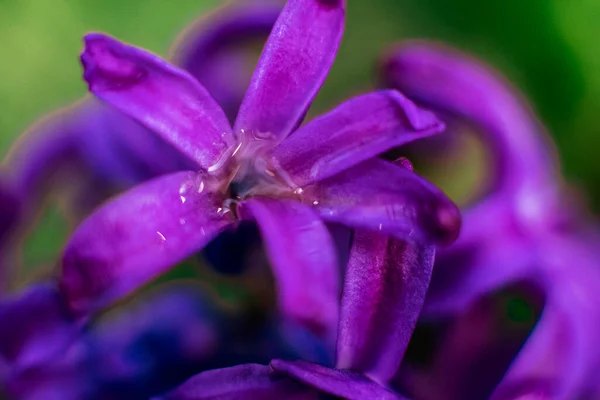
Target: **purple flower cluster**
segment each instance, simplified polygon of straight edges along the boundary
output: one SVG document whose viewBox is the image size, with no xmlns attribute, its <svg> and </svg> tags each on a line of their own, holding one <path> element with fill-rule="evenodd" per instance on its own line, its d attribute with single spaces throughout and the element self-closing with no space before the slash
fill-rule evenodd
<svg viewBox="0 0 600 400">
<path fill-rule="evenodd" d="M 592 399 L 600 395 L 600 349 L 594 341 L 600 334 L 600 307 L 596 307 L 600 273 L 595 261 L 596 230 L 565 190 L 548 137 L 523 100 L 488 67 L 456 51 L 430 42 L 410 42 L 385 54 L 381 70 L 383 88 L 348 99 L 325 114 L 305 121 L 306 114 L 333 64 L 343 33 L 346 9 L 345 0 L 288 0 L 284 7 L 263 2 L 232 3 L 186 31 L 170 62 L 99 32 L 86 35 L 80 64 L 92 95 L 34 126 L 14 148 L 5 164 L 0 189 L 0 278 L 9 281 L 13 242 L 49 193 L 61 192 L 78 224 L 60 256 L 55 276 L 0 298 L 0 386 L 10 399 L 157 399 L 172 400 L 231 399 L 536 399 Z M 444 193 L 416 173 L 407 158 L 390 159 L 390 151 L 414 141 L 453 140 L 456 122 L 476 125 L 482 142 L 489 146 L 494 175 L 485 197 L 461 212 Z M 486 313 L 473 312 L 481 300 L 512 283 L 528 282 L 545 297 L 542 314 L 526 342 L 504 369 L 499 360 L 480 366 L 470 338 L 489 340 L 490 332 L 477 330 Z M 212 292 L 211 284 L 173 280 L 161 284 L 154 281 L 182 262 L 193 262 L 203 250 L 219 277 L 236 252 L 245 264 L 242 273 L 255 276 L 249 285 L 234 286 L 234 291 L 248 291 L 245 300 L 231 307 Z M 458 320 L 473 313 L 473 324 L 453 335 L 434 354 L 432 382 L 414 372 L 404 359 L 418 321 Z M 252 75 L 245 46 L 266 39 L 264 48 Z M 253 258 L 244 252 L 246 247 L 256 247 Z M 464 382 L 447 386 L 448 376 Z M 501 371 L 486 381 L 488 370 Z"/>
</svg>

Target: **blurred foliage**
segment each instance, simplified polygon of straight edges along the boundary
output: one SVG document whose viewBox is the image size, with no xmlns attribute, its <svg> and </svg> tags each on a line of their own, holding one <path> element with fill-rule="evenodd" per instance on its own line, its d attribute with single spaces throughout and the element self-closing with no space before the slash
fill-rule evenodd
<svg viewBox="0 0 600 400">
<path fill-rule="evenodd" d="M 349 0 L 345 39 L 331 74 L 315 104 L 315 113 L 373 85 L 377 62 L 386 48 L 402 39 L 423 37 L 443 41 L 473 53 L 495 65 L 526 94 L 556 140 L 568 179 L 589 193 L 596 208 L 600 205 L 600 165 L 595 154 L 600 142 L 600 121 L 596 121 L 596 111 L 600 105 L 600 53 L 597 42 L 600 16 L 600 0 L 499 0 L 484 2 L 473 0 Z M 94 2 L 83 0 L 56 0 L 49 2 L 34 0 L 0 0 L 0 30 L 2 58 L 0 66 L 0 149 L 4 155 L 12 141 L 39 116 L 79 98 L 86 93 L 78 60 L 82 35 L 89 31 L 103 31 L 122 39 L 164 55 L 180 30 L 197 17 L 221 3 L 217 0 L 179 0 L 175 3 L 158 0 L 106 0 Z"/>
</svg>

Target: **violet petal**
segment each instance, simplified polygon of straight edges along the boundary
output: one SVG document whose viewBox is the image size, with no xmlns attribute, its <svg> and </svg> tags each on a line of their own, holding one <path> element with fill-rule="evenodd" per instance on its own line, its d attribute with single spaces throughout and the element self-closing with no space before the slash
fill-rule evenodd
<svg viewBox="0 0 600 400">
<path fill-rule="evenodd" d="M 333 110 L 302 127 L 275 149 L 273 154 L 281 166 L 291 177 L 295 184 L 302 186 L 327 178 L 395 147 L 443 131 L 444 125 L 430 112 L 419 108 L 400 93 L 392 90 L 385 90 L 362 95 L 347 101 Z"/>
<path fill-rule="evenodd" d="M 268 39 L 234 125 L 234 132 L 269 133 L 279 140 L 285 138 L 300 122 L 326 77 L 333 62 L 342 37 L 345 14 L 345 0 L 289 0 L 278 19 Z"/>
<path fill-rule="evenodd" d="M 234 142 L 229 124 L 223 111 L 205 88 L 187 73 L 169 64 L 160 58 L 148 52 L 120 42 L 114 38 L 98 33 L 92 33 L 85 36 L 85 48 L 80 58 L 84 68 L 84 79 L 88 82 L 90 91 L 100 98 L 159 134 L 202 167 L 207 169 L 217 163 L 223 154 Z"/>
<path fill-rule="evenodd" d="M 425 180 L 407 169 L 379 159 L 372 159 L 332 177 L 304 188 L 306 199 L 313 204 L 315 209 L 326 221 L 337 222 L 353 227 L 376 231 L 399 238 L 419 241 L 436 244 L 448 244 L 455 240 L 460 228 L 460 214 L 457 208 L 441 191 Z"/>
<path fill-rule="evenodd" d="M 54 284 L 48 283 L 42 283 L 31 287 L 15 296 L 6 296 L 0 303 L 0 360 L 6 363 L 13 369 L 17 370 L 36 366 L 47 362 L 61 353 L 76 336 L 77 328 L 74 321 L 69 313 L 61 295 Z"/>
<path fill-rule="evenodd" d="M 177 262 L 199 250 L 230 223 L 218 213 L 219 197 L 207 189 L 203 174 L 191 172 L 180 172 L 158 178 L 140 185 L 107 203 L 82 223 L 70 240 L 63 254 L 61 284 L 71 307 L 75 312 L 85 313 L 127 294 L 172 266 Z"/>
<path fill-rule="evenodd" d="M 266 246 L 266 251 L 270 258 L 277 283 L 280 307 L 285 315 L 305 323 L 318 330 L 333 333 L 338 322 L 339 280 L 339 273 L 333 241 L 325 225 L 309 207 L 293 200 L 253 197 L 243 202 L 240 208 L 245 218 L 252 217 L 256 220 Z"/>
<path fill-rule="evenodd" d="M 382 383 L 390 381 L 398 369 L 422 308 L 432 272 L 435 252 L 435 247 L 398 240 L 372 232 L 356 231 L 344 284 L 337 347 L 337 367 L 362 372 Z"/>
<path fill-rule="evenodd" d="M 160 400 L 210 400 L 214 399 L 225 400 L 280 400 L 284 399 L 303 400 L 318 400 L 318 393 L 298 383 L 288 379 L 278 379 L 270 377 L 268 366 L 253 364 L 248 364 L 227 368 L 203 372 L 190 379 L 178 388 L 164 396 Z"/>
<path fill-rule="evenodd" d="M 401 396 L 388 390 L 360 374 L 354 372 L 329 368 L 316 364 L 303 361 L 295 361 L 273 360 L 270 365 L 276 375 L 284 375 L 329 394 L 349 400 L 366 400 L 370 399 L 385 400 L 403 400 Z"/>
</svg>

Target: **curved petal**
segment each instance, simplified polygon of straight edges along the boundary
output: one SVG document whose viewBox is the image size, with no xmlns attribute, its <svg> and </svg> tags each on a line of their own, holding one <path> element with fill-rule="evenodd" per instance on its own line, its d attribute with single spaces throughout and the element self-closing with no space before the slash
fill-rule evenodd
<svg viewBox="0 0 600 400">
<path fill-rule="evenodd" d="M 393 378 L 398 369 L 422 308 L 432 272 L 435 252 L 435 247 L 395 239 L 375 233 L 356 231 L 344 283 L 337 347 L 337 367 L 362 372 L 379 382 L 385 384 Z"/>
<path fill-rule="evenodd" d="M 270 2 L 258 1 L 249 2 L 232 2 L 195 22 L 180 37 L 171 52 L 173 63 L 180 66 L 203 84 L 212 96 L 222 107 L 230 121 L 234 121 L 251 78 L 254 62 L 252 53 L 255 43 L 265 43 L 282 9 L 281 5 Z"/>
<path fill-rule="evenodd" d="M 13 371 L 41 365 L 62 353 L 74 338 L 77 332 L 77 326 L 69 313 L 61 295 L 54 284 L 42 283 L 28 288 L 24 293 L 20 293 L 15 297 L 5 297 L 0 304 L 0 361 L 5 361 Z"/>
<path fill-rule="evenodd" d="M 264 49 L 234 125 L 234 132 L 269 133 L 279 140 L 283 139 L 298 125 L 324 81 L 333 62 L 342 37 L 345 14 L 345 0 L 289 0 L 275 24 Z"/>
<path fill-rule="evenodd" d="M 266 246 L 266 250 L 271 260 L 276 279 L 280 306 L 284 314 L 320 331 L 333 332 L 338 321 L 339 274 L 333 241 L 325 225 L 310 208 L 296 201 L 284 199 L 274 199 L 263 197 L 254 197 L 243 202 L 239 208 L 245 218 L 252 217 L 256 220 Z"/>
<path fill-rule="evenodd" d="M 199 250 L 230 223 L 218 213 L 219 199 L 217 195 L 204 189 L 206 185 L 202 174 L 190 172 L 181 172 L 162 177 L 140 185 L 107 203 L 81 224 L 69 242 L 63 254 L 61 284 L 70 306 L 76 313 L 85 313 L 127 294 L 167 269 L 177 262 Z"/>
<path fill-rule="evenodd" d="M 539 388 L 544 388 L 546 395 L 558 400 L 577 398 L 591 389 L 600 367 L 600 350 L 597 343 L 600 332 L 600 311 L 597 306 L 597 294 L 600 289 L 600 272 L 597 267 L 597 250 L 581 246 L 582 238 L 578 240 L 547 238 L 542 256 L 541 278 L 547 289 L 547 301 L 540 320 L 494 394 L 493 399 L 505 399 L 507 394 L 533 383 Z"/>
<path fill-rule="evenodd" d="M 282 168 L 289 174 L 296 185 L 303 186 L 331 176 L 400 145 L 441 132 L 445 126 L 430 112 L 419 108 L 400 93 L 392 90 L 374 92 L 359 96 L 347 101 L 328 113 L 310 122 L 301 128 L 275 148 L 273 154 Z"/>
<path fill-rule="evenodd" d="M 269 366 L 255 364 L 247 364 L 228 368 L 203 372 L 192 378 L 178 388 L 164 396 L 160 400 L 210 400 L 214 399 L 225 400 L 279 400 L 283 399 L 304 400 L 318 400 L 318 393 L 291 380 L 285 379 L 274 379 L 269 376 Z"/>
<path fill-rule="evenodd" d="M 269 364 L 276 374 L 284 375 L 329 394 L 350 400 L 376 399 L 381 400 L 401 400 L 404 398 L 388 390 L 371 380 L 357 373 L 345 370 L 332 369 L 320 365 L 302 361 L 294 361 L 274 360 Z"/>
<path fill-rule="evenodd" d="M 417 42 L 406 45 L 391 55 L 383 68 L 386 79 L 392 87 L 397 88 L 411 97 L 432 107 L 460 115 L 480 125 L 494 151 L 498 164 L 498 185 L 507 186 L 511 191 L 524 190 L 531 196 L 536 196 L 541 206 L 548 205 L 551 196 L 556 196 L 556 170 L 557 162 L 555 153 L 543 128 L 532 113 L 530 108 L 508 83 L 488 67 L 466 55 L 449 48 L 425 42 Z"/>
<path fill-rule="evenodd" d="M 78 157 L 77 148 L 76 133 L 83 122 L 83 114 L 86 106 L 81 103 L 76 103 L 71 106 L 57 111 L 44 117 L 28 129 L 13 145 L 3 163 L 3 168 L 6 172 L 6 180 L 13 189 L 15 193 L 26 205 L 26 210 L 46 196 L 50 179 L 61 167 L 82 162 Z"/>
<path fill-rule="evenodd" d="M 406 168 L 378 159 L 372 159 L 330 178 L 304 188 L 305 201 L 313 204 L 316 211 L 327 221 L 338 222 L 349 226 L 381 232 L 399 238 L 438 244 L 448 244 L 455 240 L 460 227 L 460 214 L 456 206 L 438 189 Z"/>
<path fill-rule="evenodd" d="M 172 66 L 158 57 L 148 52 L 120 42 L 113 38 L 99 33 L 92 33 L 85 36 L 85 48 L 81 56 L 81 60 L 84 70 L 84 78 L 88 83 L 90 91 L 100 98 L 159 134 L 181 151 L 204 168 L 208 168 L 216 164 L 222 155 L 234 142 L 229 124 L 223 111 L 205 88 L 187 73 Z"/>
</svg>

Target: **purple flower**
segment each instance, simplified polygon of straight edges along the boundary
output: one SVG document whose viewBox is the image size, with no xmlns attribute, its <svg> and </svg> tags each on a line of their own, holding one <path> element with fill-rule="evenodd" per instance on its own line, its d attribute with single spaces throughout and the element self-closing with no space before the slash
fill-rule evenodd
<svg viewBox="0 0 600 400">
<path fill-rule="evenodd" d="M 227 399 L 278 399 L 283 398 L 318 399 L 322 393 L 346 399 L 399 399 L 404 398 L 387 387 L 397 371 L 424 301 L 434 260 L 434 247 L 421 245 L 370 232 L 360 230 L 355 237 L 345 278 L 337 340 L 337 356 L 335 368 L 304 361 L 272 360 L 269 366 L 250 364 L 219 370 L 204 372 L 192 378 L 181 386 L 165 396 L 163 400 L 197 400 L 214 398 Z"/>
<path fill-rule="evenodd" d="M 344 1 L 292 0 L 285 6 L 270 35 L 232 129 L 225 114 L 205 88 L 185 72 L 174 67 L 154 55 L 101 34 L 88 34 L 81 59 L 91 92 L 159 134 L 197 164 L 197 170 L 174 173 L 142 184 L 106 204 L 80 226 L 63 253 L 61 285 L 74 312 L 86 313 L 128 293 L 202 247 L 227 227 L 244 220 L 257 221 L 278 283 L 279 304 L 285 315 L 330 333 L 338 323 L 338 277 L 337 264 L 326 222 L 340 223 L 353 228 L 429 244 L 450 243 L 456 236 L 461 221 L 456 207 L 440 191 L 407 169 L 374 157 L 380 153 L 413 140 L 432 135 L 444 127 L 433 114 L 417 107 L 398 92 L 386 90 L 355 97 L 302 127 L 298 127 L 333 62 L 342 34 L 345 11 Z"/>
<path fill-rule="evenodd" d="M 597 239 L 571 205 L 572 201 L 564 194 L 554 152 L 546 134 L 525 103 L 502 79 L 478 62 L 453 50 L 426 43 L 413 43 L 393 52 L 384 66 L 387 81 L 395 88 L 403 90 L 416 100 L 455 117 L 467 119 L 481 127 L 487 143 L 492 147 L 496 165 L 495 185 L 491 193 L 464 213 L 464 227 L 456 244 L 439 253 L 425 311 L 430 317 L 464 312 L 479 297 L 508 284 L 523 280 L 531 280 L 541 287 L 546 296 L 546 303 L 540 321 L 492 398 L 506 399 L 529 393 L 564 399 L 588 395 L 600 365 L 600 353 L 595 342 L 600 332 L 600 312 L 592 304 L 600 285 L 600 271 L 597 267 Z"/>
</svg>

